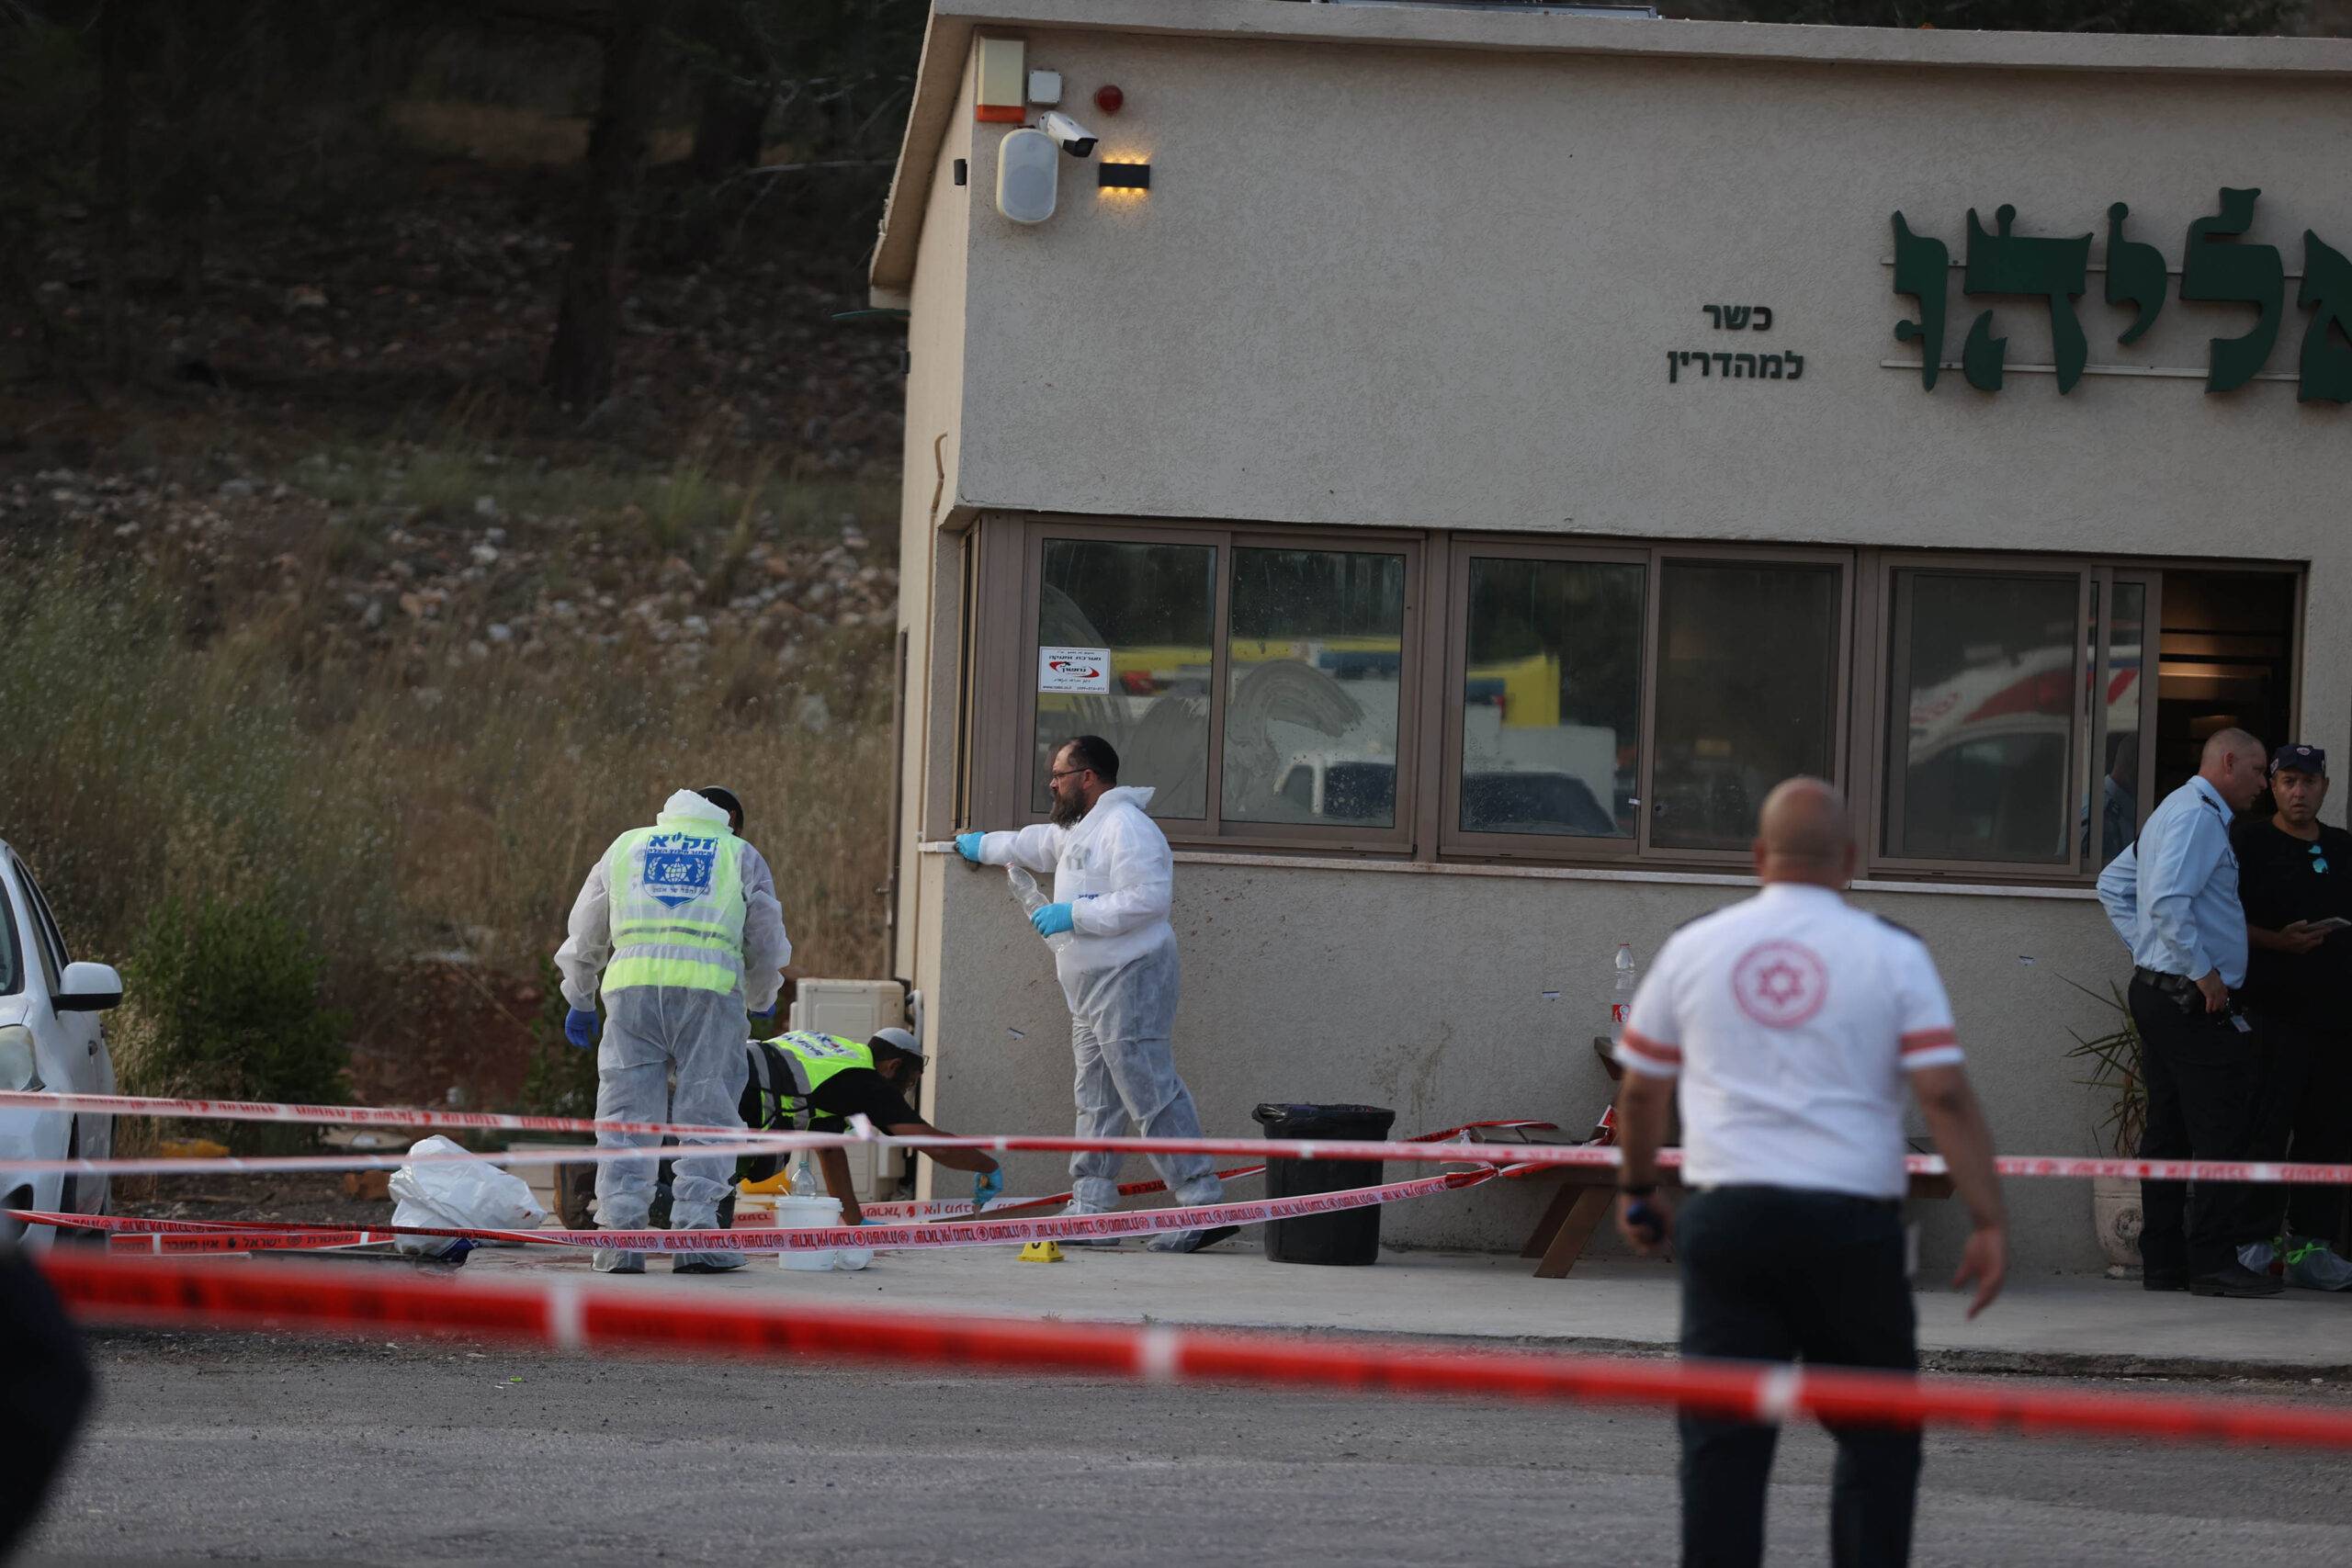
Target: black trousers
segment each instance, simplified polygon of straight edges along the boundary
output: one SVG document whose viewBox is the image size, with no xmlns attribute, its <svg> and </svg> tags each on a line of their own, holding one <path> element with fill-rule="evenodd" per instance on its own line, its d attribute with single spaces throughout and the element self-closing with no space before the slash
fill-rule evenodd
<svg viewBox="0 0 2352 1568">
<path fill-rule="evenodd" d="M 2185 1012 L 2171 997 L 2135 976 L 2129 992 L 2128 1004 L 2143 1043 L 2148 1111 L 2138 1156 L 2146 1159 L 2243 1160 L 2256 1157 L 2266 1141 L 2266 1126 L 2275 1128 L 2278 1100 L 2269 1090 L 2278 1077 L 2270 1057 L 2278 1052 L 2276 1038 L 2266 1047 L 2262 1024 L 2242 1032 L 2225 1013 Z M 2200 1276 L 2220 1272 L 2234 1261 L 2238 1246 L 2272 1237 L 2278 1224 L 2258 1188 L 2246 1183 L 2148 1181 L 2143 1183 L 2143 1226 L 2139 1246 L 2149 1276 Z"/>
<path fill-rule="evenodd" d="M 2352 1033 L 2340 1017 L 2305 1018 L 2282 1024 L 2281 1034 L 2290 1043 L 2275 1096 L 2286 1101 L 2285 1122 L 2290 1135 L 2284 1156 L 2301 1164 L 2352 1164 Z M 2326 1240 L 2341 1247 L 2346 1231 L 2347 1189 L 2342 1186 L 2300 1185 L 2289 1189 L 2285 1228 L 2294 1235 Z"/>
<path fill-rule="evenodd" d="M 1678 1217 L 1676 1242 L 1682 1279 L 1681 1351 L 1686 1356 L 1917 1371 L 1916 1334 L 1899 1203 L 1761 1186 L 1719 1188 L 1692 1194 Z M 1762 1562 L 1767 1486 L 1778 1434 L 1775 1427 L 1685 1415 L 1680 1426 L 1683 1562 L 1687 1568 L 1748 1568 Z M 1897 1568 L 1908 1559 L 1921 1458 L 1920 1434 L 1915 1430 L 1830 1426 L 1838 1449 L 1831 1495 L 1830 1557 L 1835 1568 Z"/>
<path fill-rule="evenodd" d="M 78 1335 L 44 1278 L 16 1248 L 0 1245 L 0 1362 L 6 1370 L 0 1381 L 0 1562 L 8 1559 L 36 1517 L 91 1400 L 93 1380 Z"/>
</svg>

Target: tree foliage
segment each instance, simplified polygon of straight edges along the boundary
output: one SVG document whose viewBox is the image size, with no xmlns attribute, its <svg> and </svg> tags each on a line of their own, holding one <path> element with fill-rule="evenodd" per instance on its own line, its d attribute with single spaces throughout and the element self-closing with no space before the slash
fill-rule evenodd
<svg viewBox="0 0 2352 1568">
<path fill-rule="evenodd" d="M 722 257 L 763 224 L 831 222 L 860 237 L 842 250 L 855 258 L 878 209 L 910 90 L 928 6 L 911 0 L 0 0 L 0 296 L 40 316 L 48 370 L 133 373 L 125 298 L 173 289 L 194 300 L 224 239 L 266 228 L 289 209 L 314 215 L 387 197 L 402 158 L 390 111 L 400 101 L 449 97 L 591 118 L 590 156 L 571 173 L 577 199 L 556 204 L 576 259 L 564 278 L 547 376 L 555 395 L 584 414 L 608 393 L 631 256 L 650 248 L 670 260 Z M 83 341 L 37 301 L 21 261 L 34 229 L 93 221 L 96 341 Z M 655 131 L 691 126 L 693 154 L 671 166 L 648 166 Z"/>
</svg>

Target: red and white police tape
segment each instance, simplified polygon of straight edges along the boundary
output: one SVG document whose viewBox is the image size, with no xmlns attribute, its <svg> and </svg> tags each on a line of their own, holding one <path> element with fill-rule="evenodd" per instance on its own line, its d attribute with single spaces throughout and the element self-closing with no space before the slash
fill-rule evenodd
<svg viewBox="0 0 2352 1568">
<path fill-rule="evenodd" d="M 738 1138 L 755 1135 L 743 1127 L 408 1108 L 359 1107 L 286 1102 L 29 1091 L 0 1091 L 0 1108 L 101 1111 L 178 1120 L 241 1121 L 348 1126 L 427 1127 L 440 1130 L 564 1133 L 615 1133 Z"/>
<path fill-rule="evenodd" d="M 749 1305 L 641 1282 L 559 1280 L 511 1285 L 335 1268 L 298 1270 L 229 1269 L 205 1262 L 49 1253 L 40 1264 L 77 1318 L 89 1323 L 325 1333 L 398 1332 L 605 1350 L 811 1357 L 1131 1378 L 1146 1382 L 1218 1381 L 1259 1385 L 1666 1406 L 1696 1414 L 1774 1423 L 1806 1415 L 1842 1424 L 2013 1430 L 2023 1435 L 2120 1437 L 2352 1450 L 2352 1412 L 2245 1400 L 2075 1393 L 2021 1384 L 1852 1371 L 1697 1361 L 1647 1361 L 1566 1354 L 1407 1348 L 1374 1341 L 902 1314 L 832 1307 L 797 1297 L 786 1306 Z"/>
<path fill-rule="evenodd" d="M 403 1235 L 649 1252 L 705 1249 L 716 1244 L 741 1253 L 830 1250 L 846 1246 L 901 1250 L 1149 1235 L 1185 1230 L 1257 1224 L 1389 1203 L 1479 1185 L 1507 1173 L 1488 1167 L 1374 1186 L 1240 1202 L 1024 1219 L 968 1218 L 956 1223 L 811 1227 L 738 1226 L 727 1231 L 653 1229 L 490 1229 L 408 1226 L 366 1226 L 366 1236 L 390 1241 Z M 11 1216 L 24 1222 L 61 1228 L 91 1228 L 123 1233 L 169 1231 L 193 1235 L 264 1235 L 282 1237 L 269 1250 L 300 1249 L 300 1235 L 334 1237 L 327 1245 L 359 1245 L 356 1228 L 266 1222 L 152 1221 L 120 1216 L 91 1216 L 26 1211 Z"/>
<path fill-rule="evenodd" d="M 737 1134 L 730 1140 L 701 1145 L 654 1146 L 546 1145 L 474 1153 L 463 1150 L 419 1153 L 393 1151 L 293 1156 L 175 1157 L 154 1156 L 100 1158 L 67 1157 L 6 1161 L 5 1169 L 11 1174 L 139 1175 L 244 1174 L 390 1169 L 422 1164 L 486 1163 L 502 1166 L 593 1164 L 619 1160 L 791 1153 L 802 1149 L 841 1148 L 886 1140 L 852 1134 Z"/>
<path fill-rule="evenodd" d="M 970 1204 L 950 1200 L 913 1201 L 888 1201 L 860 1204 L 863 1214 L 871 1217 L 910 1221 L 971 1216 Z M 1556 1123 L 1531 1119 L 1499 1119 L 1468 1122 L 1435 1132 L 1413 1135 L 1406 1141 L 1416 1143 L 1442 1143 L 1471 1130 L 1498 1129 L 1556 1130 Z M 1067 1190 L 1043 1197 L 992 1201 L 984 1213 L 1000 1217 L 1021 1212 L 1063 1204 L 1074 1198 L 1074 1191 Z M 1168 1190 L 1164 1180 L 1155 1179 L 1119 1184 L 1117 1191 L 1122 1198 L 1155 1194 Z M 1219 1169 L 1214 1173 L 1220 1181 L 1230 1181 L 1263 1173 L 1267 1167 L 1261 1163 Z"/>
<path fill-rule="evenodd" d="M 607 1124 L 604 1130 L 650 1134 L 660 1128 L 694 1138 L 725 1139 L 724 1152 L 751 1155 L 866 1144 L 906 1150 L 966 1149 L 994 1154 L 1106 1152 L 1123 1155 L 1195 1154 L 1227 1157 L 1602 1167 L 1619 1164 L 1622 1153 L 1612 1145 L 1487 1145 L 1408 1140 L 1326 1140 L 1218 1138 L 1078 1137 L 1065 1134 L 890 1136 L 871 1131 L 839 1134 L 763 1134 L 654 1122 Z M 11 1172 L 85 1174 L 186 1174 L 390 1168 L 414 1162 L 477 1158 L 502 1165 L 582 1163 L 645 1156 L 644 1148 L 514 1149 L 474 1155 L 348 1154 L 182 1159 L 136 1158 L 10 1161 Z M 2010 1177 L 2223 1181 L 2266 1184 L 2352 1185 L 2352 1165 L 2010 1156 L 1996 1158 L 1998 1173 Z M 228 1101 L 163 1101 L 126 1096 L 89 1097 L 17 1091 L 0 1093 L 0 1105 L 54 1109 L 90 1108 L 192 1119 L 335 1122 L 361 1113 L 379 1118 L 414 1117 L 418 1125 L 435 1126 L 435 1117 L 471 1114 Z M 1905 1164 L 1911 1174 L 1948 1174 L 1940 1156 L 1911 1155 Z M 1680 1150 L 1666 1149 L 1657 1157 L 1662 1168 L 1679 1166 Z M 214 1107 L 207 1111 L 159 1111 L 164 1105 Z M 573 1121 L 570 1131 L 598 1124 Z"/>
<path fill-rule="evenodd" d="M 240 1256 L 264 1251 L 291 1251 L 322 1253 L 351 1250 L 394 1241 L 397 1237 L 375 1230 L 312 1233 L 149 1234 L 109 1235 L 108 1252 L 131 1254 Z"/>
</svg>

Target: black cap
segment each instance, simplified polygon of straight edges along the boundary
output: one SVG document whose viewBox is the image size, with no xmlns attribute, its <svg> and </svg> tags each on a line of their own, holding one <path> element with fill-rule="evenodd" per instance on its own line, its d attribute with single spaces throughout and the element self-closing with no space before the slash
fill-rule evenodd
<svg viewBox="0 0 2352 1568">
<path fill-rule="evenodd" d="M 695 793 L 728 813 L 731 831 L 740 833 L 744 820 L 743 807 L 736 795 L 729 790 L 722 786 L 708 786 L 696 789 Z"/>
<path fill-rule="evenodd" d="M 2280 747 L 2275 753 L 2269 770 L 2274 773 L 2284 770 L 2326 777 L 2326 761 L 2324 750 L 2308 745 L 2296 744 Z"/>
</svg>

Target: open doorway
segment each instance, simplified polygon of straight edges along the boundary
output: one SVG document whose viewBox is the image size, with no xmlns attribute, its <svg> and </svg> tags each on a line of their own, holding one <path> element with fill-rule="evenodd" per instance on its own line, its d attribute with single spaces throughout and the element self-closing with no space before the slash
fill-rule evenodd
<svg viewBox="0 0 2352 1568">
<path fill-rule="evenodd" d="M 2162 576 L 2154 788 L 2147 801 L 2160 800 L 2196 773 L 2204 739 L 2223 728 L 2248 729 L 2272 750 L 2292 739 L 2298 578 L 2290 572 L 2247 570 L 2166 570 Z"/>
</svg>

